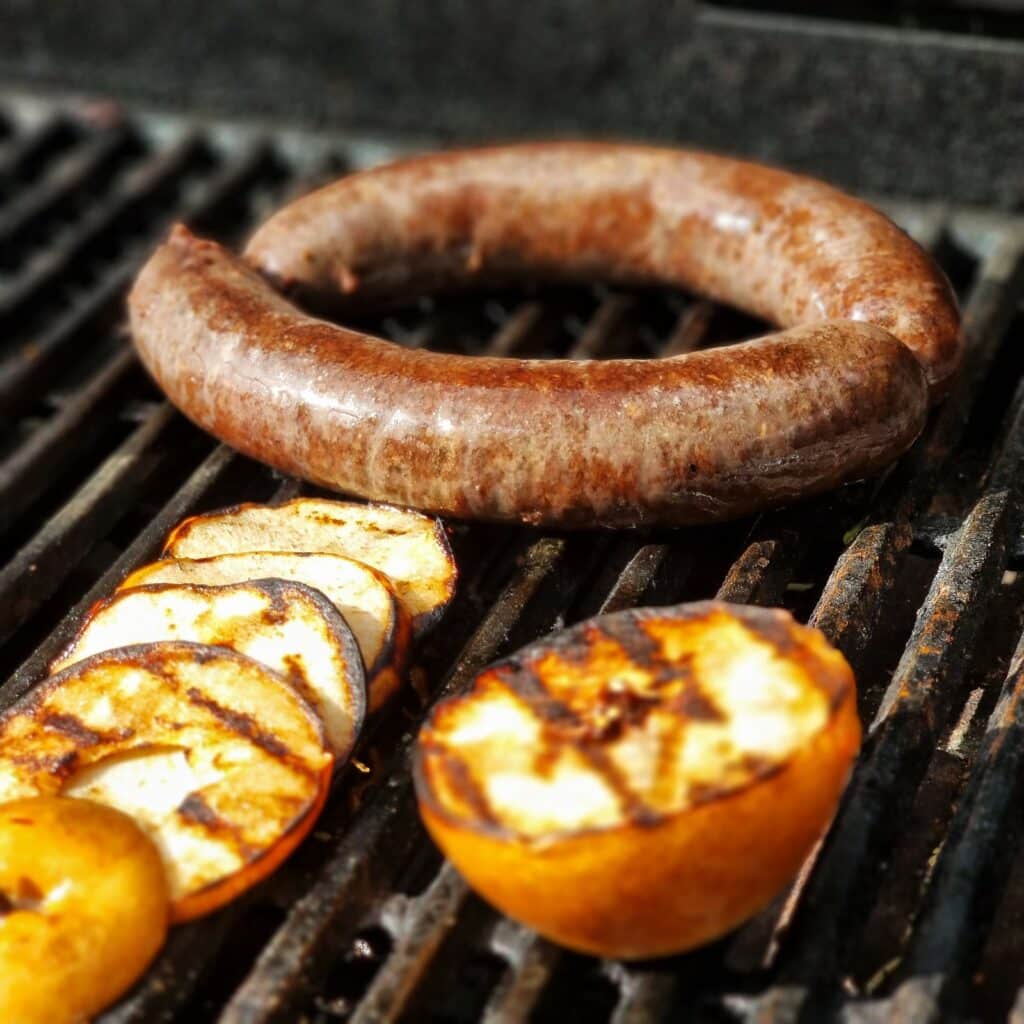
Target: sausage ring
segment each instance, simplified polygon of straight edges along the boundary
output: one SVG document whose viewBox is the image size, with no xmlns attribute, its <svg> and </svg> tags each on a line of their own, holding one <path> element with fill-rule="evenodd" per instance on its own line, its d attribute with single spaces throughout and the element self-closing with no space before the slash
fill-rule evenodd
<svg viewBox="0 0 1024 1024">
<path fill-rule="evenodd" d="M 198 424 L 245 453 L 316 483 L 363 496 L 462 517 L 571 526 L 697 523 L 737 517 L 873 473 L 909 447 L 923 425 L 928 403 L 942 394 L 960 358 L 959 316 L 948 282 L 926 254 L 881 213 L 821 183 L 765 167 L 701 153 L 611 144 L 547 143 L 417 158 L 347 177 L 284 208 L 254 234 L 244 261 L 178 227 L 143 267 L 130 298 L 133 338 L 144 364 L 174 402 Z M 654 283 L 690 288 L 778 323 L 785 331 L 735 346 L 652 360 L 551 361 L 466 357 L 407 349 L 306 315 L 280 294 L 283 289 L 310 299 L 380 300 L 432 288 L 535 276 Z"/>
</svg>

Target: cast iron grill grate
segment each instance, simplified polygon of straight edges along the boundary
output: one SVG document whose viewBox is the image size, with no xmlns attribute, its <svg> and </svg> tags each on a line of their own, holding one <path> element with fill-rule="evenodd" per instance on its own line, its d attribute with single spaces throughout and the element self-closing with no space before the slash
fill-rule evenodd
<svg viewBox="0 0 1024 1024">
<path fill-rule="evenodd" d="M 220 914 L 175 930 L 154 968 L 103 1021 L 449 1021 L 721 1019 L 774 1020 L 1000 1017 L 1024 1013 L 1024 865 L 1019 794 L 1024 708 L 1024 580 L 1019 578 L 1024 390 L 1020 347 L 1024 222 L 954 205 L 891 204 L 890 211 L 939 256 L 961 294 L 970 346 L 964 373 L 913 452 L 882 481 L 853 485 L 827 498 L 750 521 L 681 531 L 564 534 L 450 524 L 463 582 L 447 620 L 417 651 L 417 684 L 367 739 L 340 781 L 314 834 L 278 875 Z M 689 956 L 628 966 L 569 955 L 489 911 L 442 861 L 418 825 L 406 761 L 424 703 L 461 688 L 485 663 L 552 628 L 603 610 L 715 596 L 787 606 L 841 646 L 859 674 L 862 716 L 873 728 L 832 833 L 792 890 L 736 934 Z M 232 243 L 286 196 L 342 169 L 382 158 L 389 149 L 343 139 L 260 136 L 236 128 L 187 126 L 101 108 L 75 111 L 11 101 L 0 114 L 0 634 L 1 708 L 31 687 L 93 601 L 156 551 L 168 529 L 186 514 L 232 502 L 284 498 L 303 487 L 212 442 L 161 401 L 124 345 L 123 294 L 142 258 L 174 219 Z M 590 357 L 682 351 L 751 335 L 758 325 L 732 312 L 676 295 L 595 288 L 508 292 L 423 302 L 371 325 L 401 343 L 453 350 Z"/>
</svg>

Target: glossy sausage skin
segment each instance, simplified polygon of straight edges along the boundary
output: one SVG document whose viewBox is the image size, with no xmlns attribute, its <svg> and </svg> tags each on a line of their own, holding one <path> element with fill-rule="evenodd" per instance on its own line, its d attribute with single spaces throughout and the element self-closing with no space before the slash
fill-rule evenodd
<svg viewBox="0 0 1024 1024">
<path fill-rule="evenodd" d="M 178 228 L 147 262 L 129 298 L 133 338 L 144 364 L 173 401 L 200 426 L 250 456 L 322 485 L 368 497 L 462 517 L 571 526 L 699 523 L 730 518 L 801 497 L 876 471 L 912 444 L 925 419 L 928 397 L 924 374 L 909 349 L 885 330 L 862 322 L 816 322 L 748 343 L 661 360 L 549 361 L 461 357 L 404 348 L 304 315 L 237 257 Z"/>
<path fill-rule="evenodd" d="M 346 177 L 285 207 L 256 232 L 246 251 L 248 259 L 278 285 L 316 303 L 338 296 L 367 301 L 462 284 L 531 276 L 669 283 L 705 294 L 785 327 L 828 319 L 866 321 L 890 331 L 913 351 L 926 371 L 933 400 L 943 394 L 960 358 L 959 316 L 949 283 L 927 254 L 879 211 L 821 182 L 755 164 L 698 152 L 602 143 L 565 142 L 531 144 L 420 157 Z"/>
</svg>

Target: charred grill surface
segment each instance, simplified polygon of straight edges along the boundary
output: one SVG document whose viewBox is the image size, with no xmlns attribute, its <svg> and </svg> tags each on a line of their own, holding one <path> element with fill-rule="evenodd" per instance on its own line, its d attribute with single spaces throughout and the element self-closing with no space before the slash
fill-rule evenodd
<svg viewBox="0 0 1024 1024">
<path fill-rule="evenodd" d="M 1021 472 L 1024 453 L 1024 388 L 1019 387 L 1024 222 L 979 210 L 893 201 L 887 209 L 935 254 L 952 278 L 964 308 L 968 348 L 962 376 L 914 449 L 886 477 L 754 520 L 675 531 L 573 534 L 450 524 L 463 581 L 443 628 L 420 643 L 414 660 L 430 701 L 421 704 L 414 690 L 365 738 L 308 841 L 276 875 L 223 912 L 175 930 L 153 969 L 102 1021 L 503 1021 L 563 1018 L 569 1007 L 586 1020 L 755 1019 L 762 1020 L 1007 1018 L 1024 1005 L 1024 966 L 1017 922 L 1024 911 L 1024 853 L 1019 805 L 1024 609 Z M 465 687 L 482 666 L 552 629 L 602 611 L 717 596 L 732 601 L 782 605 L 824 630 L 855 666 L 869 737 L 832 832 L 788 894 L 728 939 L 688 956 L 625 967 L 563 952 L 485 908 L 435 852 L 418 824 L 408 768 L 411 739 L 432 701 Z M 0 109 L 0 672 L 0 708 L 29 689 L 76 631 L 87 608 L 157 552 L 167 531 L 188 514 L 245 501 L 265 501 L 311 490 L 216 445 L 163 402 L 125 346 L 123 295 L 142 259 L 175 219 L 234 246 L 278 203 L 345 168 L 385 158 L 387 149 L 325 136 L 309 147 L 293 139 L 127 118 L 109 110 L 27 112 Z M 751 337 L 760 325 L 708 303 L 664 291 L 536 288 L 422 302 L 361 325 L 404 344 L 458 352 L 595 358 L 686 351 Z"/>
</svg>

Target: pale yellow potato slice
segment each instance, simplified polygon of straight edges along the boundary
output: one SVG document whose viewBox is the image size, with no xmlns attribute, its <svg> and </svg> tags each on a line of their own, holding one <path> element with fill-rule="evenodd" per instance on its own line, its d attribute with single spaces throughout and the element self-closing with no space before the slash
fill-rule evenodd
<svg viewBox="0 0 1024 1024">
<path fill-rule="evenodd" d="M 201 558 L 226 553 L 259 550 L 325 552 L 347 556 L 382 571 L 392 582 L 396 592 L 412 617 L 414 633 L 421 634 L 437 622 L 455 593 L 457 568 L 441 521 L 417 512 L 384 505 L 370 505 L 313 498 L 298 498 L 278 506 L 247 504 L 186 519 L 167 538 L 164 557 Z"/>
<path fill-rule="evenodd" d="M 30 796 L 74 796 L 114 807 L 131 816 L 153 840 L 162 858 L 170 893 L 172 922 L 187 920 L 216 909 L 270 873 L 309 831 L 326 797 L 333 761 L 318 718 L 294 687 L 262 664 L 223 648 L 180 642 L 124 647 L 95 655 L 45 680 L 0 717 L 0 802 Z"/>
<path fill-rule="evenodd" d="M 397 689 L 409 655 L 411 631 L 408 615 L 397 599 L 389 580 L 380 572 L 352 559 L 332 554 L 258 551 L 226 554 L 197 559 L 166 559 L 143 566 L 125 579 L 118 592 L 144 585 L 165 584 L 223 585 L 273 578 L 302 583 L 321 592 L 338 610 L 354 634 L 364 661 L 369 711 L 378 710 Z"/>
<path fill-rule="evenodd" d="M 303 584 L 274 579 L 222 586 L 158 584 L 122 591 L 96 605 L 76 638 L 49 668 L 53 673 L 99 652 L 142 643 L 181 640 L 229 648 L 250 657 L 283 675 L 296 686 L 320 717 L 337 764 L 347 760 L 364 719 L 366 702 L 363 663 L 353 634 L 332 604 L 319 592 Z"/>
<path fill-rule="evenodd" d="M 0 1020 L 13 1024 L 80 1024 L 125 992 L 151 961 L 163 943 L 168 923 L 167 887 L 159 851 L 131 818 L 113 809 L 83 800 L 39 797 L 13 801 L 0 806 L 0 994 Z"/>
</svg>

